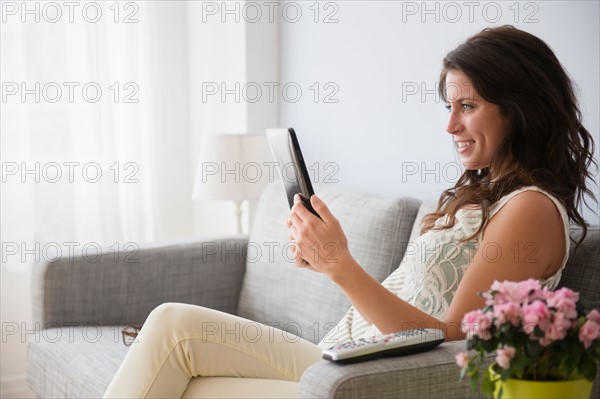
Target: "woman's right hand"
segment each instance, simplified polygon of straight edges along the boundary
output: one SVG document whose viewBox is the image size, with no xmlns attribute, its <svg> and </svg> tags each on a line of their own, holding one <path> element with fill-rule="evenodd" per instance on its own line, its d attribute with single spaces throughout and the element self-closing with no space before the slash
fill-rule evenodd
<svg viewBox="0 0 600 399">
<path fill-rule="evenodd" d="M 347 239 L 338 220 L 333 215 L 325 203 L 315 195 L 311 196 L 311 204 L 320 217 L 314 216 L 304 205 L 297 194 L 294 199 L 294 204 L 287 222 L 290 239 L 295 243 L 292 250 L 298 266 L 324 273 L 332 278 L 342 269 L 344 265 L 352 259 L 348 249 Z"/>
</svg>

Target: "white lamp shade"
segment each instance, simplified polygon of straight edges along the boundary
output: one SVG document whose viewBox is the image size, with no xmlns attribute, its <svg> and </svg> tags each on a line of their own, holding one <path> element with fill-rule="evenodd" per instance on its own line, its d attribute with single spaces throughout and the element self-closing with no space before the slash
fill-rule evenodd
<svg viewBox="0 0 600 399">
<path fill-rule="evenodd" d="M 205 135 L 202 139 L 192 198 L 196 200 L 229 200 L 240 201 L 258 198 L 264 188 L 270 179 L 269 175 L 271 172 L 265 163 L 270 160 L 270 156 L 266 136 L 262 134 L 215 134 L 213 135 Z"/>
</svg>

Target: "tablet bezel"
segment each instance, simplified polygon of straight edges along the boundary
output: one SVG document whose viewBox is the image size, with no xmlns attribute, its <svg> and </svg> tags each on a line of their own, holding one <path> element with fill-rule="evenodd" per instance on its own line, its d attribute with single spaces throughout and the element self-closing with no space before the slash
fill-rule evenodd
<svg viewBox="0 0 600 399">
<path fill-rule="evenodd" d="M 295 193 L 299 194 L 302 201 L 306 208 L 316 216 L 320 217 L 310 203 L 310 197 L 315 193 L 310 178 L 302 153 L 297 136 L 293 128 L 276 128 L 274 129 L 267 129 L 267 136 L 272 154 L 277 164 L 277 169 L 285 191 L 290 209 L 294 206 L 293 200 Z M 290 164 L 293 166 L 295 181 L 286 176 L 286 170 Z"/>
</svg>

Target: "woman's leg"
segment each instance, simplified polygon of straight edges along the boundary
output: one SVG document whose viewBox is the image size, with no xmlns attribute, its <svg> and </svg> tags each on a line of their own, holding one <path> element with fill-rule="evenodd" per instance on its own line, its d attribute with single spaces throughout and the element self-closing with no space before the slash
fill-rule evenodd
<svg viewBox="0 0 600 399">
<path fill-rule="evenodd" d="M 128 398 L 141 397 L 180 398 L 192 378 L 198 376 L 220 376 L 274 379 L 298 381 L 306 368 L 320 359 L 321 351 L 316 345 L 278 329 L 215 310 L 187 304 L 167 303 L 159 306 L 151 312 L 135 342 L 131 346 L 126 357 L 105 393 L 104 398 Z"/>
</svg>

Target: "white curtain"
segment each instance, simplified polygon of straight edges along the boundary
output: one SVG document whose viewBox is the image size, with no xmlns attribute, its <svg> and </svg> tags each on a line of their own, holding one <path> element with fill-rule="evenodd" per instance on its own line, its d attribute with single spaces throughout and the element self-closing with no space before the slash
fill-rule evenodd
<svg viewBox="0 0 600 399">
<path fill-rule="evenodd" d="M 160 104 L 187 98 L 184 81 L 187 77 L 187 61 L 185 56 L 157 63 L 161 49 L 156 43 L 159 25 L 173 26 L 184 25 L 180 30 L 185 39 L 185 9 L 171 8 L 172 19 L 156 20 L 163 4 L 152 2 L 97 2 L 83 14 L 82 3 L 74 10 L 72 23 L 64 6 L 59 22 L 51 22 L 58 14 L 47 3 L 32 2 L 26 7 L 34 13 L 4 13 L 1 33 L 2 59 L 1 70 L 2 92 L 1 128 L 2 182 L 1 204 L 2 262 L 9 270 L 22 270 L 61 250 L 63 257 L 71 247 L 75 253 L 85 248 L 92 257 L 99 247 L 131 249 L 141 243 L 178 234 L 159 234 L 161 214 L 161 179 L 170 181 L 169 170 L 191 170 L 189 148 L 185 140 L 179 146 L 188 150 L 185 154 L 164 151 L 163 143 L 157 143 L 157 135 L 189 137 L 187 123 L 177 126 L 177 132 L 157 131 L 157 126 L 169 126 L 170 117 L 187 119 L 188 111 L 184 105 L 180 115 L 165 115 Z M 190 208 L 191 178 L 184 174 L 179 197 L 184 209 Z M 179 77 L 173 76 L 171 68 L 184 71 Z M 179 225 L 182 236 L 192 228 Z M 102 17 L 96 18 L 96 4 L 100 7 Z M 173 82 L 165 82 L 164 70 Z M 20 9 L 27 3 L 15 2 Z M 37 3 L 39 22 L 35 20 Z M 172 83 L 163 89 L 160 83 Z"/>
</svg>

